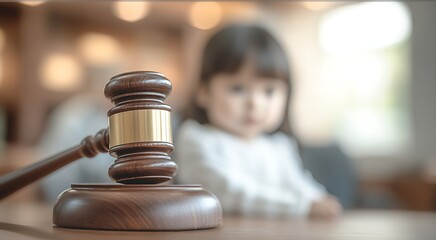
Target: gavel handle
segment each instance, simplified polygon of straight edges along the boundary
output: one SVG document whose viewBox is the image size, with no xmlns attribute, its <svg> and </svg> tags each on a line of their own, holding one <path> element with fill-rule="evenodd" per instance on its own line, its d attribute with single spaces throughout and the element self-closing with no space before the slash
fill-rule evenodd
<svg viewBox="0 0 436 240">
<path fill-rule="evenodd" d="M 90 136 L 83 139 L 81 143 L 77 146 L 56 155 L 24 168 L 5 175 L 0 177 L 0 200 L 31 183 L 36 181 L 57 170 L 70 163 L 81 158 L 86 157 L 90 158 L 95 156 L 100 152 L 108 152 L 109 140 L 109 132 L 106 128 L 97 133 L 94 137 Z"/>
</svg>

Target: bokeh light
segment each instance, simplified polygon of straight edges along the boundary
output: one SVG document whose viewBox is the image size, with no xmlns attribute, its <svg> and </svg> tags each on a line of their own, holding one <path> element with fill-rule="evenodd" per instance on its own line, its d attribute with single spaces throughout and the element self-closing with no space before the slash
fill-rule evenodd
<svg viewBox="0 0 436 240">
<path fill-rule="evenodd" d="M 222 17 L 222 10 L 219 4 L 215 2 L 197 2 L 192 4 L 190 11 L 190 21 L 191 25 L 199 29 L 207 30 L 212 28 L 218 25 Z"/>
<path fill-rule="evenodd" d="M 317 2 L 301 2 L 301 5 L 306 8 L 313 11 L 318 11 L 326 9 L 332 5 L 332 2 L 326 2 L 321 1 Z"/>
<path fill-rule="evenodd" d="M 82 84 L 83 75 L 81 66 L 77 60 L 72 56 L 68 54 L 64 53 L 52 53 L 45 58 L 42 64 L 40 71 L 40 76 L 44 87 L 49 90 L 63 92 L 75 90 L 79 88 Z"/>
<path fill-rule="evenodd" d="M 35 7 L 33 6 L 38 6 L 46 2 L 47 1 L 21 1 L 23 2 L 19 2 L 25 5 Z"/>
<path fill-rule="evenodd" d="M 147 15 L 150 9 L 150 3 L 146 2 L 114 2 L 112 6 L 112 9 L 115 15 L 116 16 L 121 19 L 128 22 L 133 22 L 138 21 L 143 18 Z"/>
<path fill-rule="evenodd" d="M 78 49 L 79 53 L 86 63 L 91 65 L 98 66 L 106 65 L 112 63 L 118 59 L 120 55 L 121 51 L 121 47 L 117 40 L 113 37 L 105 34 L 97 33 L 86 33 L 81 36 L 78 40 Z"/>
</svg>

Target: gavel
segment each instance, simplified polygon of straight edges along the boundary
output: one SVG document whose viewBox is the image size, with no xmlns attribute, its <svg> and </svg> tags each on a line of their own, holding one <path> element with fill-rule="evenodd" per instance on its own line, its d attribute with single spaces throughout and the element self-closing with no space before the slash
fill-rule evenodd
<svg viewBox="0 0 436 240">
<path fill-rule="evenodd" d="M 171 185 L 167 184 L 177 172 L 177 164 L 171 160 L 170 153 L 174 150 L 171 125 L 171 107 L 163 102 L 172 89 L 171 82 L 162 74 L 149 71 L 127 72 L 113 77 L 105 84 L 104 95 L 116 105 L 108 111 L 109 127 L 100 131 L 93 137 L 89 136 L 83 139 L 79 145 L 54 156 L 25 168 L 0 177 L 0 199 L 74 161 L 84 157 L 92 158 L 98 154 L 107 152 L 116 159 L 107 173 L 118 184 L 72 184 L 71 188 L 60 194 L 54 206 L 53 215 L 53 223 L 60 227 L 90 229 L 117 230 L 185 230 L 213 228 L 222 224 L 222 211 L 218 199 L 199 185 Z"/>
</svg>

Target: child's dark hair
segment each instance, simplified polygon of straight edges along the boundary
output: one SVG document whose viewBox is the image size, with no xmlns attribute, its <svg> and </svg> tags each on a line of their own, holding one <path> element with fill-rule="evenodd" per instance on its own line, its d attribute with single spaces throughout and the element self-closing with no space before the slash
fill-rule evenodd
<svg viewBox="0 0 436 240">
<path fill-rule="evenodd" d="M 234 24 L 223 28 L 212 36 L 207 43 L 203 52 L 202 64 L 200 72 L 199 85 L 208 85 L 213 76 L 222 73 L 235 73 L 241 69 L 249 57 L 254 57 L 255 61 L 255 67 L 258 76 L 268 78 L 279 79 L 284 81 L 288 87 L 288 98 L 285 117 L 279 129 L 276 129 L 285 132 L 291 135 L 288 118 L 288 114 L 291 86 L 289 63 L 284 50 L 274 37 L 266 30 L 262 27 L 251 25 Z M 187 112 L 187 117 L 195 120 L 202 124 L 209 123 L 205 110 L 192 101 L 191 111 Z"/>
</svg>

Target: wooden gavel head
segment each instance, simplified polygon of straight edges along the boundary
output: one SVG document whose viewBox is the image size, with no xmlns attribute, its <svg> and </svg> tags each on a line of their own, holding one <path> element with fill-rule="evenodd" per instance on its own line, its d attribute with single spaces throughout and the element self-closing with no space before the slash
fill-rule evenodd
<svg viewBox="0 0 436 240">
<path fill-rule="evenodd" d="M 101 152 L 108 152 L 117 159 L 109 169 L 109 174 L 112 179 L 121 184 L 74 184 L 59 196 L 53 210 L 53 223 L 59 227 L 114 230 L 187 230 L 204 229 L 219 226 L 222 222 L 222 211 L 219 201 L 215 196 L 198 185 L 178 185 L 156 184 L 168 181 L 174 176 L 177 170 L 177 166 L 171 159 L 169 155 L 173 150 L 171 125 L 170 118 L 171 107 L 163 102 L 171 90 L 171 82 L 162 74 L 155 72 L 130 72 L 112 77 L 105 87 L 105 95 L 116 105 L 108 111 L 109 128 L 99 132 L 96 136 L 85 138 L 79 146 L 73 149 L 71 154 L 69 150 L 63 160 L 72 154 L 75 159 L 85 156 L 92 157 Z"/>
<path fill-rule="evenodd" d="M 112 77 L 106 85 L 104 90 L 105 96 L 111 100 L 115 105 L 108 111 L 109 125 L 109 153 L 113 156 L 117 158 L 114 163 L 109 169 L 109 175 L 115 182 L 126 184 L 155 184 L 169 181 L 176 174 L 177 166 L 171 159 L 169 154 L 173 151 L 171 121 L 170 115 L 171 107 L 163 102 L 172 89 L 171 82 L 163 75 L 157 72 L 145 71 L 140 72 L 129 72 Z"/>
</svg>

